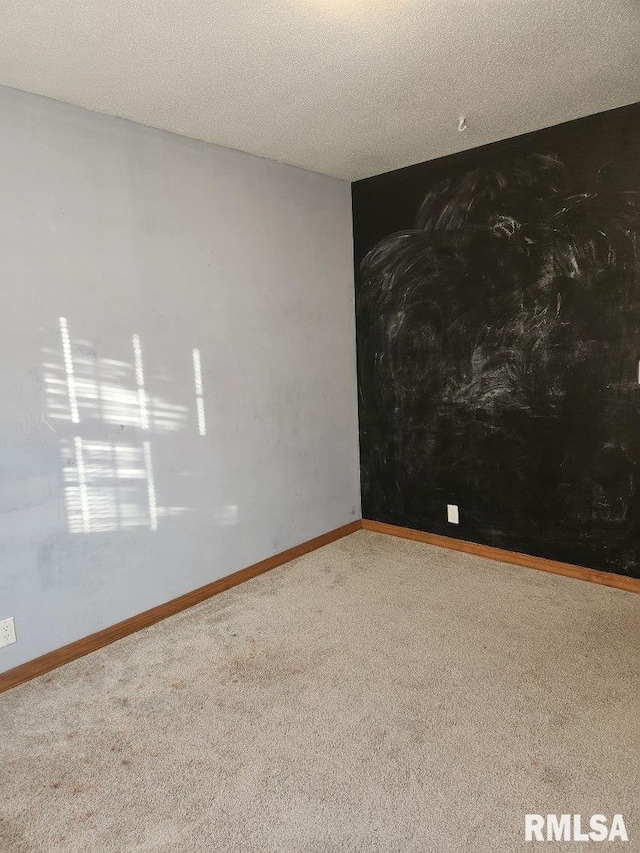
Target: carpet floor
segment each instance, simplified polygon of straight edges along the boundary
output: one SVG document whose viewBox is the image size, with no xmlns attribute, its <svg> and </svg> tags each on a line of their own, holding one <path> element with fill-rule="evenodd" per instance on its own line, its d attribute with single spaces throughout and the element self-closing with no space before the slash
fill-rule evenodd
<svg viewBox="0 0 640 853">
<path fill-rule="evenodd" d="M 493 853 L 532 849 L 524 840 L 525 813 L 623 813 L 630 841 L 623 849 L 638 849 L 638 679 L 636 658 L 640 596 L 365 531 L 361 531 L 0 696 L 0 850 L 4 853 L 28 851 L 198 851 L 234 853 L 328 853 L 350 851 L 409 853 Z M 544 850 L 568 850 L 580 844 L 550 842 Z"/>
</svg>

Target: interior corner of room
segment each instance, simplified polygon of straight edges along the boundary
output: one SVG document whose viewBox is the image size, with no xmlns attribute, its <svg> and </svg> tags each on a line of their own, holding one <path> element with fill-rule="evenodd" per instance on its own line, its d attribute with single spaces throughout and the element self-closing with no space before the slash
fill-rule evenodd
<svg viewBox="0 0 640 853">
<path fill-rule="evenodd" d="M 0 383 L 0 693 L 9 737 L 0 746 L 0 763 L 17 773 L 0 804 L 1 851 L 215 849 L 261 850 L 482 851 L 519 850 L 522 809 L 630 812 L 630 758 L 623 745 L 638 701 L 633 673 L 640 567 L 640 10 L 628 3 L 616 22 L 599 0 L 534 13 L 504 2 L 504 18 L 461 2 L 378 3 L 374 15 L 361 0 L 272 2 L 248 8 L 189 0 L 178 13 L 163 0 L 148 18 L 132 7 L 87 11 L 75 0 L 31 13 L 13 3 L 0 12 Z M 137 789 L 123 776 L 133 762 L 144 782 Z"/>
<path fill-rule="evenodd" d="M 3 288 L 3 561 L 3 684 L 10 686 L 187 606 L 285 556 L 352 527 L 363 513 L 367 528 L 635 591 L 639 574 L 638 429 L 639 398 L 637 224 L 638 104 L 353 182 L 321 176 L 6 88 L 0 90 L 4 121 Z"/>
</svg>

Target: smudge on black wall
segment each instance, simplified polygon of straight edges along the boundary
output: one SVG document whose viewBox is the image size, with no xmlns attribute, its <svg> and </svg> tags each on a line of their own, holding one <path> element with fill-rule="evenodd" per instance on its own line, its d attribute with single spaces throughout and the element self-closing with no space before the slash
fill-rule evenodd
<svg viewBox="0 0 640 853">
<path fill-rule="evenodd" d="M 640 571 L 640 105 L 634 105 L 354 183 L 353 188 L 363 517 L 637 577 Z M 460 525 L 447 524 L 446 504 L 460 505 Z"/>
</svg>

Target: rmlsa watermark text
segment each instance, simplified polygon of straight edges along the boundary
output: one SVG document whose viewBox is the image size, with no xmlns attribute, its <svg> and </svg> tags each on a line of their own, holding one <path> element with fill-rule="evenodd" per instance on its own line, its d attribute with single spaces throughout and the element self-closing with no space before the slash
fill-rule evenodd
<svg viewBox="0 0 640 853">
<path fill-rule="evenodd" d="M 610 820 L 608 816 L 601 814 L 595 814 L 585 819 L 581 814 L 525 814 L 525 841 L 595 841 L 628 841 L 628 835 L 622 814 L 614 814 Z"/>
</svg>

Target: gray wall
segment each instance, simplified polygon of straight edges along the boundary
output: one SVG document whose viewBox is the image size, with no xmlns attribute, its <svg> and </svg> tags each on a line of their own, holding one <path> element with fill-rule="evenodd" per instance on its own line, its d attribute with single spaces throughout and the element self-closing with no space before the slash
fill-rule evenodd
<svg viewBox="0 0 640 853">
<path fill-rule="evenodd" d="M 0 672 L 361 516 L 359 494 L 350 187 L 347 183 L 7 89 L 0 89 L 0 554 L 0 618 L 15 616 L 18 643 L 0 650 Z M 204 423 L 199 423 L 193 350 L 200 351 Z"/>
</svg>

